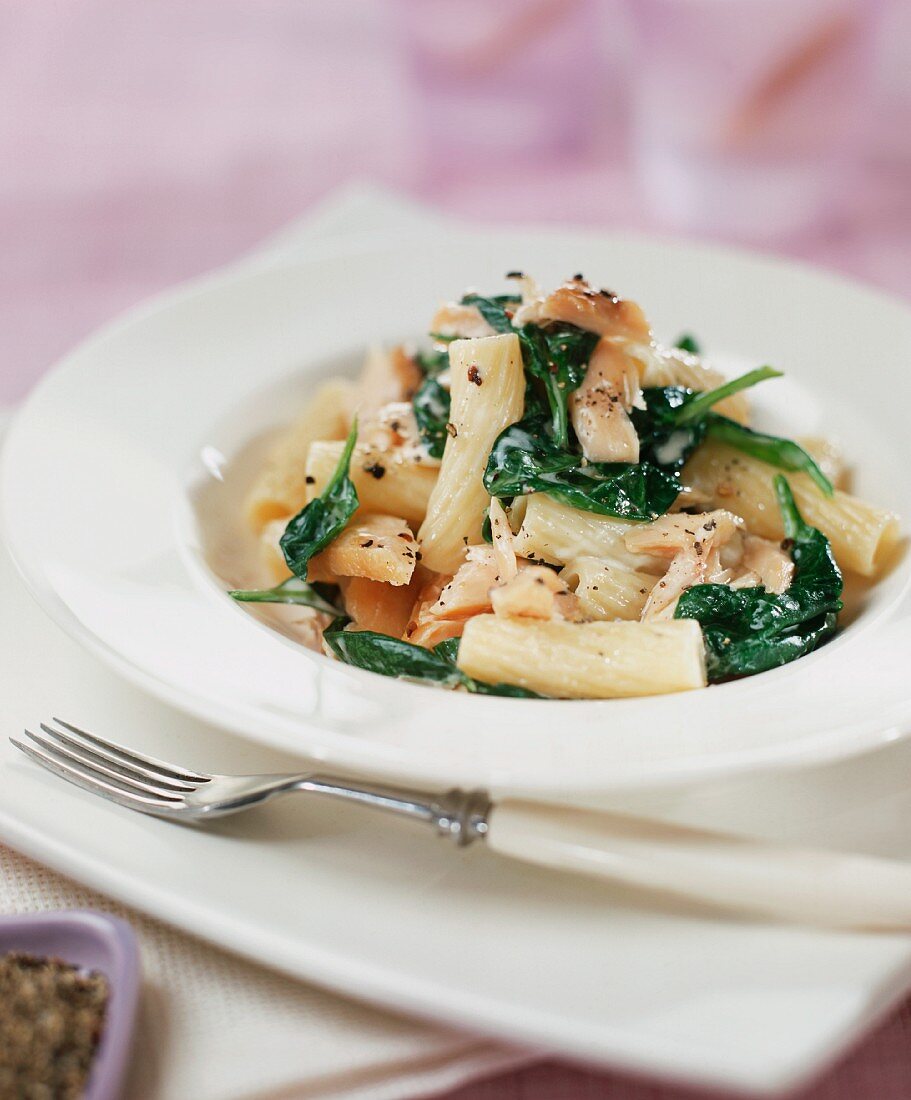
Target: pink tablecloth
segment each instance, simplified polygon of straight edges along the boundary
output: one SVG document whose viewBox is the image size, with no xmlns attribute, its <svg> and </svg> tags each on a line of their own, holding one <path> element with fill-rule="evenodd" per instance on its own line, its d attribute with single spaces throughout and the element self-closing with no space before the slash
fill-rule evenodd
<svg viewBox="0 0 911 1100">
<path fill-rule="evenodd" d="M 474 158 L 428 169 L 417 135 L 415 110 L 388 5 L 362 0 L 303 5 L 297 0 L 88 0 L 67 6 L 52 0 L 9 0 L 0 9 L 0 403 L 16 401 L 57 357 L 99 323 L 154 291 L 229 260 L 303 212 L 310 203 L 355 174 L 395 185 L 456 212 L 487 219 L 577 222 L 650 229 L 624 160 L 623 91 L 627 68 L 620 0 L 603 0 L 599 120 L 587 151 L 525 168 Z M 865 185 L 851 199 L 851 214 L 823 235 L 778 246 L 911 297 L 911 13 L 907 0 L 895 0 L 880 52 L 878 108 L 869 120 L 872 154 Z M 911 1097 L 910 1010 L 908 1006 L 808 1095 L 807 1100 Z M 458 1098 L 669 1100 L 691 1094 L 546 1064 L 458 1092 Z"/>
</svg>

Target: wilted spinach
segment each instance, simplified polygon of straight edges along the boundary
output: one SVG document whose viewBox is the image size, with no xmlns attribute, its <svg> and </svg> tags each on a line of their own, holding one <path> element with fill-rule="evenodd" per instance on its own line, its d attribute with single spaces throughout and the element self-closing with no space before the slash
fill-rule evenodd
<svg viewBox="0 0 911 1100">
<path fill-rule="evenodd" d="M 783 665 L 813 650 L 835 631 L 844 582 L 826 537 L 802 519 L 785 476 L 776 475 L 775 487 L 795 572 L 790 588 L 782 594 L 775 594 L 760 586 L 738 590 L 722 584 L 697 585 L 684 592 L 677 604 L 674 618 L 691 618 L 700 622 L 705 640 L 709 680 L 714 681 L 753 674 Z"/>
<path fill-rule="evenodd" d="M 572 391 L 578 388 L 584 379 L 590 358 L 599 338 L 596 334 L 566 324 L 554 325 L 543 328 L 529 323 L 518 330 L 526 372 L 543 384 L 551 414 L 551 433 L 558 446 L 565 448 L 569 445 L 568 399 Z"/>
<path fill-rule="evenodd" d="M 288 604 L 306 606 L 328 614 L 338 615 L 341 609 L 332 601 L 333 586 L 316 583 L 311 584 L 294 575 L 281 584 L 269 589 L 249 590 L 231 590 L 228 594 L 238 602 L 259 603 Z"/>
<path fill-rule="evenodd" d="M 430 455 L 435 458 L 442 458 L 446 436 L 446 428 L 450 418 L 451 401 L 449 392 L 439 381 L 439 375 L 449 367 L 448 351 L 438 348 L 416 353 L 414 360 L 425 377 L 413 396 L 412 404 L 420 436 Z M 450 340 L 454 338 L 431 334 L 436 341 Z"/>
<path fill-rule="evenodd" d="M 695 337 L 689 333 L 682 333 L 673 346 L 677 348 L 694 355 L 701 355 L 701 346 Z"/>
<path fill-rule="evenodd" d="M 456 665 L 459 639 L 448 639 L 431 650 L 378 632 L 344 630 L 349 620 L 343 616 L 334 621 L 324 632 L 324 639 L 338 658 L 345 663 L 382 675 L 412 680 L 433 682 L 450 688 L 463 687 L 473 693 L 499 695 L 514 697 L 540 697 L 533 692 L 511 685 L 486 683 L 467 676 Z"/>
<path fill-rule="evenodd" d="M 478 309 L 485 321 L 499 334 L 515 331 L 512 324 L 512 315 L 519 301 L 514 295 L 483 296 L 471 293 L 463 296 L 460 304 L 471 305 Z"/>
<path fill-rule="evenodd" d="M 665 470 L 679 471 L 693 452 L 706 437 L 715 438 L 780 469 L 807 473 L 827 496 L 832 494 L 833 487 L 811 456 L 797 444 L 790 440 L 754 431 L 712 410 L 718 402 L 764 380 L 782 376 L 771 367 L 760 367 L 709 391 L 693 391 L 677 386 L 648 388 L 642 392 L 646 409 L 633 409 L 631 414 L 640 442 L 640 460 L 651 462 Z"/>
<path fill-rule="evenodd" d="M 447 426 L 450 420 L 451 400 L 449 391 L 443 387 L 435 377 L 426 377 L 413 397 L 413 408 L 420 435 L 429 454 L 436 459 L 442 457 L 447 436 Z"/>
<path fill-rule="evenodd" d="M 440 348 L 435 347 L 428 350 L 420 350 L 413 355 L 413 360 L 426 378 L 434 378 L 449 366 L 448 351 Z M 454 339 L 431 335 L 434 340 Z"/>
<path fill-rule="evenodd" d="M 707 434 L 712 437 L 766 463 L 788 471 L 807 473 L 825 495 L 831 496 L 834 491 L 832 484 L 809 453 L 793 441 L 756 431 L 713 412 L 707 419 Z"/>
<path fill-rule="evenodd" d="M 306 580 L 308 563 L 313 556 L 331 542 L 345 527 L 358 506 L 358 495 L 349 475 L 349 467 L 357 436 L 357 422 L 355 419 L 333 476 L 321 494 L 305 506 L 289 523 L 279 543 L 289 569 L 302 580 Z"/>
<path fill-rule="evenodd" d="M 540 417 L 533 415 L 505 429 L 495 442 L 483 478 L 485 488 L 492 496 L 509 498 L 532 492 L 543 492 L 573 507 L 595 513 L 632 520 L 649 521 L 666 512 L 681 490 L 677 477 L 647 462 L 636 464 L 614 463 L 588 463 L 578 454 L 561 449 L 547 432 L 547 426 Z"/>
</svg>

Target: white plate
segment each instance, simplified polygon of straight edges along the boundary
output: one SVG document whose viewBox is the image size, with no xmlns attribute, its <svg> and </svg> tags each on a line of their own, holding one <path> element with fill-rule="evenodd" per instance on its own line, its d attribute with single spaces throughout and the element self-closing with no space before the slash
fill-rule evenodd
<svg viewBox="0 0 911 1100">
<path fill-rule="evenodd" d="M 181 828 L 119 809 L 46 774 L 24 758 L 0 738 L 0 841 L 132 906 L 289 974 L 377 1003 L 573 1057 L 690 1082 L 768 1093 L 795 1086 L 845 1047 L 911 985 L 911 940 L 907 937 L 836 934 L 717 919 L 694 910 L 655 908 L 632 894 L 502 861 L 480 848 L 460 852 L 417 828 L 307 798 L 290 799 L 206 830 Z M 55 713 L 159 755 L 206 768 L 272 771 L 296 761 L 173 712 L 119 680 L 52 625 L 29 598 L 0 549 L 0 687 L 5 735 Z M 907 857 L 911 855 L 906 822 L 911 819 L 911 743 L 903 742 L 863 759 L 789 778 L 722 784 L 627 804 L 647 814 Z"/>
<path fill-rule="evenodd" d="M 790 432 L 826 429 L 841 437 L 858 468 L 858 488 L 874 500 L 911 515 L 911 485 L 904 475 L 906 410 L 911 399 L 911 313 L 896 301 L 800 266 L 716 249 L 577 234 L 472 232 L 441 228 L 379 242 L 315 247 L 308 261 L 265 270 L 235 271 L 185 287 L 110 327 L 68 358 L 36 391 L 14 424 L 4 464 L 2 494 L 10 547 L 28 582 L 57 622 L 138 684 L 191 713 L 272 744 L 343 767 L 437 784 L 476 783 L 507 791 L 577 799 L 611 788 L 685 780 L 720 772 L 827 759 L 869 747 L 911 727 L 906 661 L 911 648 L 907 561 L 876 588 L 856 621 L 825 649 L 787 667 L 743 681 L 680 696 L 603 703 L 530 702 L 440 694 L 436 689 L 386 680 L 307 653 L 233 604 L 205 562 L 192 502 L 242 444 L 289 415 L 315 378 L 353 362 L 367 343 L 417 333 L 440 296 L 471 284 L 496 287 L 503 271 L 519 266 L 549 281 L 579 269 L 643 302 L 659 334 L 692 330 L 723 359 L 776 362 L 790 377 L 765 386 L 766 413 Z"/>
</svg>

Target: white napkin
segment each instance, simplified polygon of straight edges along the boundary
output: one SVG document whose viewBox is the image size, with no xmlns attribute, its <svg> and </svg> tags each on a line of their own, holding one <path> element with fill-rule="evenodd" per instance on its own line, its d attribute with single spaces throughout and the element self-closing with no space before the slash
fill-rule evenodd
<svg viewBox="0 0 911 1100">
<path fill-rule="evenodd" d="M 301 1100 L 308 1097 L 341 1100 L 385 1100 L 432 1095 L 530 1060 L 530 1056 L 493 1043 L 364 1007 L 262 969 L 102 897 L 0 846 L 0 913 L 18 913 L 53 909 L 92 908 L 114 913 L 127 919 L 140 936 L 145 985 L 131 1078 L 126 1093 L 128 1100 Z M 314 240 L 430 222 L 430 215 L 368 186 L 352 185 L 243 262 L 258 264 L 288 258 Z M 0 583 L 19 583 L 4 553 L 0 568 Z"/>
</svg>

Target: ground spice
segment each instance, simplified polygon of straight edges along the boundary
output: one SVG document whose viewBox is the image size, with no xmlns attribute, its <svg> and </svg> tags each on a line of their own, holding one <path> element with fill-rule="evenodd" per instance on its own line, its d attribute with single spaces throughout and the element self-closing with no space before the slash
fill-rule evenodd
<svg viewBox="0 0 911 1100">
<path fill-rule="evenodd" d="M 0 957 L 0 1097 L 22 1100 L 76 1100 L 83 1095 L 101 1035 L 108 997 L 108 985 L 103 975 L 83 972 L 59 959 L 10 953 Z"/>
</svg>

